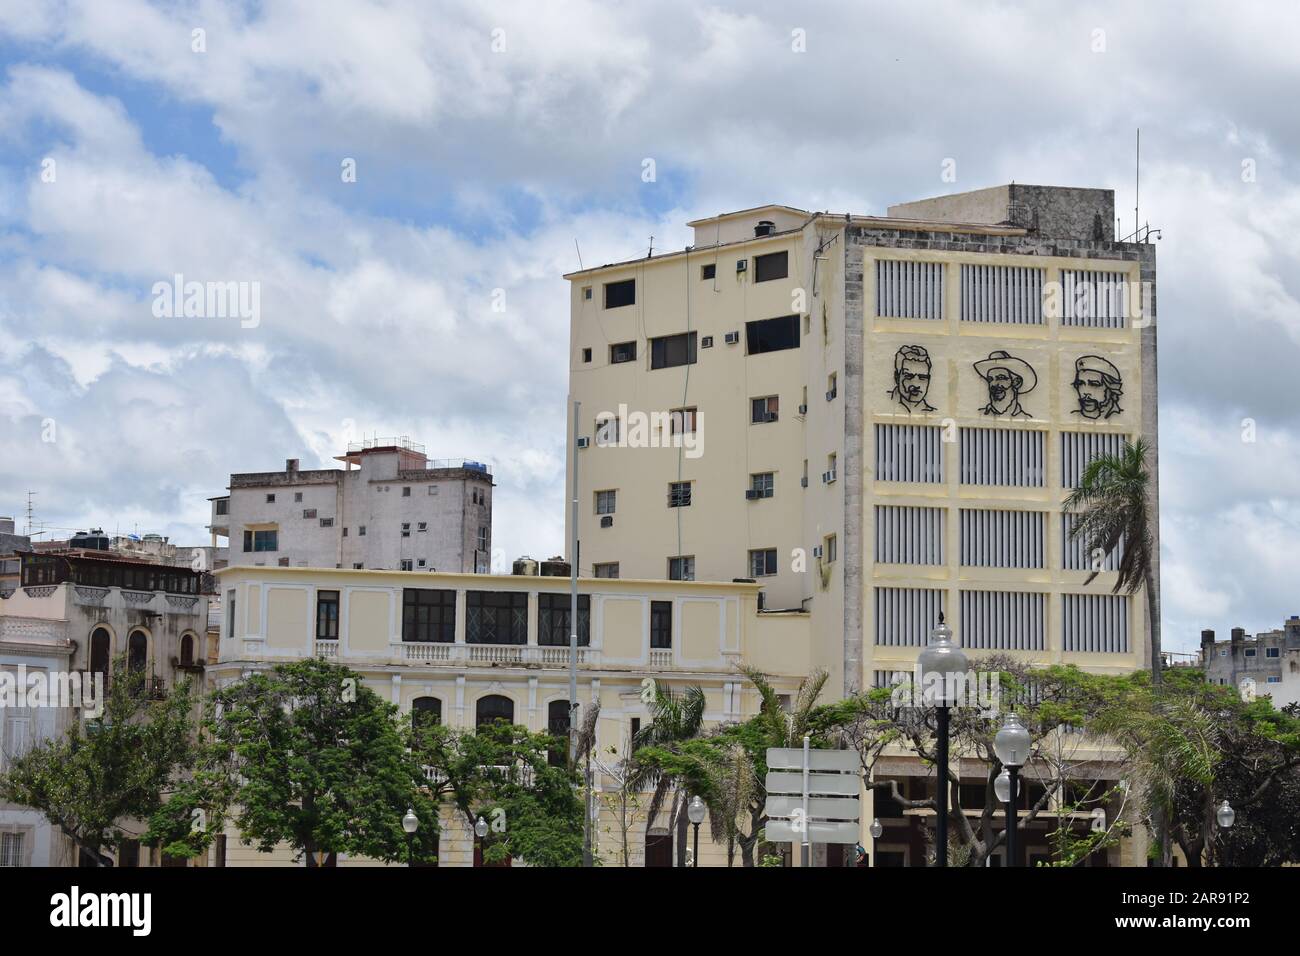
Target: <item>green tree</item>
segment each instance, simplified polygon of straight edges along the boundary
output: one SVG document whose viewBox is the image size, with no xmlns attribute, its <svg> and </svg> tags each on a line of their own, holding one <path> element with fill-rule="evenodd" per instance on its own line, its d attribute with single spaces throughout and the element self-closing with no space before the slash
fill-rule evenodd
<svg viewBox="0 0 1300 956">
<path fill-rule="evenodd" d="M 480 816 L 489 827 L 482 845 L 484 863 L 498 865 L 513 857 L 537 866 L 566 867 L 582 865 L 584 809 L 576 791 L 580 775 L 561 760 L 552 765 L 551 755 L 567 748 L 567 740 L 544 733 L 533 733 L 524 727 L 499 721 L 470 730 L 451 729 L 441 725 L 419 725 L 411 733 L 411 748 L 416 761 L 424 765 L 436 796 L 450 800 L 471 833 Z"/>
<path fill-rule="evenodd" d="M 125 839 L 124 822 L 147 819 L 158 809 L 175 779 L 188 768 L 193 758 L 194 725 L 191 715 L 194 703 L 188 679 L 167 691 L 157 691 L 144 672 L 129 668 L 124 656 L 112 662 L 102 717 L 75 721 L 62 737 L 39 743 L 22 755 L 11 757 L 7 771 L 0 778 L 0 799 L 37 809 L 79 849 L 102 865 L 101 851 Z"/>
<path fill-rule="evenodd" d="M 701 735 L 706 702 L 704 692 L 696 685 L 688 685 L 681 694 L 675 694 L 665 682 L 654 681 L 654 698 L 650 704 L 652 718 L 632 740 L 634 760 L 628 785 L 642 791 L 652 791 L 646 813 L 647 827 L 662 814 L 667 801 L 669 831 L 677 834 L 677 853 L 679 865 L 684 865 L 687 821 L 685 810 L 690 791 L 685 785 L 684 775 L 693 765 L 690 760 L 667 759 L 672 755 L 679 755 L 683 746 Z M 644 748 L 653 748 L 653 759 L 640 759 L 635 756 Z"/>
<path fill-rule="evenodd" d="M 155 814 L 149 837 L 177 856 L 200 853 L 229 818 L 236 826 L 243 841 L 265 852 L 286 843 L 310 866 L 318 866 L 333 853 L 346 853 L 391 862 L 408 861 L 408 840 L 400 822 L 409 807 L 419 820 L 415 860 L 435 859 L 438 828 L 437 804 L 426 791 L 422 770 L 406 749 L 395 708 L 365 686 L 360 675 L 343 666 L 317 659 L 281 664 L 211 693 L 204 723 L 205 737 L 193 777 Z"/>
</svg>

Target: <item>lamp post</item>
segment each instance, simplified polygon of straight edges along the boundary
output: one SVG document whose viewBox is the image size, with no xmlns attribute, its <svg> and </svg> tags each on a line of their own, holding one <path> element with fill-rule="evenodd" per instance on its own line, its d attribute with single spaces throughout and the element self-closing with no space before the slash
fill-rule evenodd
<svg viewBox="0 0 1300 956">
<path fill-rule="evenodd" d="M 947 867 L 949 794 L 948 785 L 949 739 L 949 708 L 957 704 L 957 685 L 964 680 L 967 669 L 967 659 L 963 651 L 952 639 L 952 630 L 945 623 L 941 612 L 938 624 L 931 633 L 931 642 L 918 656 L 918 669 L 926 704 L 934 704 L 937 711 L 937 738 L 936 743 L 937 783 L 936 834 L 935 866 Z"/>
<path fill-rule="evenodd" d="M 414 838 L 415 834 L 418 829 L 419 822 L 412 807 L 408 809 L 402 819 L 402 827 L 406 834 L 408 854 L 408 867 L 413 866 L 413 858 Z"/>
<path fill-rule="evenodd" d="M 1217 825 L 1217 830 L 1226 830 L 1231 828 L 1235 822 L 1236 812 L 1225 798 L 1215 810 L 1214 818 Z M 1215 864 L 1214 837 L 1218 836 L 1217 832 L 1206 842 L 1207 854 L 1207 865 Z"/>
<path fill-rule="evenodd" d="M 480 852 L 480 859 L 482 859 L 484 854 L 484 841 L 487 835 L 489 827 L 484 818 L 480 815 L 477 819 L 473 828 L 475 836 L 479 842 Z"/>
<path fill-rule="evenodd" d="M 1006 806 L 1006 837 L 1008 866 L 1017 866 L 1017 850 L 1016 843 L 1018 819 L 1018 775 L 1028 756 L 1031 744 L 1031 736 L 1015 713 L 1010 713 L 994 738 L 994 753 L 1004 766 L 1006 777 L 1005 787 L 1001 786 L 1003 782 L 1001 775 L 995 782 L 995 790 Z"/>
<path fill-rule="evenodd" d="M 694 829 L 693 842 L 693 856 L 692 867 L 698 867 L 699 851 L 699 828 L 706 815 L 706 806 L 699 795 L 694 795 L 688 805 L 687 812 L 688 818 Z"/>
</svg>

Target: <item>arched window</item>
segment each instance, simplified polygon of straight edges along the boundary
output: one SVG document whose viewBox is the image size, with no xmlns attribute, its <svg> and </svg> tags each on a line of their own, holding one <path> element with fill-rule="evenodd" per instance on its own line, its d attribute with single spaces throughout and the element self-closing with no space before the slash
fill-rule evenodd
<svg viewBox="0 0 1300 956">
<path fill-rule="evenodd" d="M 438 725 L 441 721 L 442 701 L 437 698 L 424 696 L 417 698 L 412 702 L 412 709 L 411 713 L 413 730 Z"/>
<path fill-rule="evenodd" d="M 501 695 L 487 695 L 478 700 L 476 706 L 476 726 L 480 726 L 498 721 L 513 723 L 514 719 L 514 703 L 508 698 Z"/>
<path fill-rule="evenodd" d="M 128 666 L 132 671 L 143 672 L 146 668 L 148 653 L 148 640 L 145 632 L 137 630 L 131 633 L 128 643 Z"/>
<path fill-rule="evenodd" d="M 186 634 L 182 637 L 180 645 L 180 662 L 182 666 L 191 666 L 194 662 L 194 641 L 191 635 Z"/>
<path fill-rule="evenodd" d="M 90 671 L 108 676 L 111 658 L 111 636 L 107 629 L 101 627 L 94 630 L 90 639 Z"/>
<path fill-rule="evenodd" d="M 558 700 L 548 703 L 548 722 L 547 727 L 548 733 L 563 742 L 553 747 L 548 751 L 548 763 L 552 766 L 563 766 L 567 763 L 568 741 L 571 711 L 569 702 L 565 700 Z"/>
</svg>

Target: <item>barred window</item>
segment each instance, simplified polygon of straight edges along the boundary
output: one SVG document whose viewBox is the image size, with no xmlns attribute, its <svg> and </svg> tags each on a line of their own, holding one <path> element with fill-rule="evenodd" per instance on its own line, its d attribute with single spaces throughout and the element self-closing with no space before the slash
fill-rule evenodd
<svg viewBox="0 0 1300 956">
<path fill-rule="evenodd" d="M 961 566 L 973 567 L 1023 568 L 1028 569 L 1045 567 L 1045 513 L 1037 511 L 975 509 L 960 509 L 960 526 Z"/>
<path fill-rule="evenodd" d="M 876 260 L 876 315 L 882 317 L 916 318 L 934 320 L 943 320 L 943 276 L 944 268 L 942 263 L 889 260 Z"/>
<path fill-rule="evenodd" d="M 1062 617 L 1063 649 L 1067 652 L 1098 653 L 1129 653 L 1128 615 L 1130 600 L 1124 595 L 1076 594 L 1064 594 L 1062 604 Z"/>
<path fill-rule="evenodd" d="M 1045 432 L 1036 430 L 985 428 L 962 428 L 960 432 L 961 458 L 961 483 L 965 485 L 1032 487 L 1043 487 L 1045 468 Z"/>
<path fill-rule="evenodd" d="M 944 515 L 945 509 L 939 508 L 877 505 L 875 509 L 875 561 L 879 563 L 937 565 L 943 564 Z"/>
<path fill-rule="evenodd" d="M 1045 594 L 1039 593 L 962 590 L 961 595 L 961 642 L 963 647 L 970 649 L 1018 650 L 1043 650 L 1045 646 Z"/>
<path fill-rule="evenodd" d="M 942 429 L 935 426 L 890 425 L 875 424 L 875 462 L 876 480 L 883 481 L 939 483 L 944 482 Z"/>
<path fill-rule="evenodd" d="M 570 624 L 571 598 L 570 594 L 538 593 L 538 644 L 545 646 L 568 646 L 570 641 Z M 590 645 L 590 595 L 578 595 L 578 644 L 585 647 Z"/>
<path fill-rule="evenodd" d="M 878 587 L 874 589 L 875 645 L 919 647 L 928 643 L 930 632 L 938 623 L 940 614 L 944 611 L 944 591 L 936 589 L 922 589 Z"/>
</svg>

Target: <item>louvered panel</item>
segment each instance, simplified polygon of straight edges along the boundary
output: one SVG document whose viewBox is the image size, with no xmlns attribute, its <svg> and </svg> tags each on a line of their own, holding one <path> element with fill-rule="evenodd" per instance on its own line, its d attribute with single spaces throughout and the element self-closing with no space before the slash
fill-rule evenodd
<svg viewBox="0 0 1300 956">
<path fill-rule="evenodd" d="M 1121 595 L 1081 594 L 1067 594 L 1062 596 L 1062 624 L 1063 648 L 1066 652 L 1085 653 L 1129 653 L 1128 615 L 1130 598 Z"/>
<path fill-rule="evenodd" d="M 944 509 L 900 506 L 875 506 L 875 562 L 880 563 L 938 565 L 943 563 Z"/>
<path fill-rule="evenodd" d="M 1087 465 L 1096 457 L 1104 455 L 1120 455 L 1128 436 L 1109 433 L 1098 433 L 1062 431 L 1061 436 L 1061 483 L 1063 488 L 1072 488 L 1076 487 Z"/>
<path fill-rule="evenodd" d="M 964 428 L 960 431 L 961 457 L 961 483 L 968 485 L 1038 487 L 1044 486 L 1044 432 L 1024 429 Z"/>
<path fill-rule="evenodd" d="M 912 678 L 912 672 L 907 671 L 873 670 L 873 688 L 889 688 L 908 681 Z"/>
<path fill-rule="evenodd" d="M 1124 552 L 1124 542 L 1122 537 L 1115 548 L 1101 561 L 1098 567 L 1094 568 L 1091 552 L 1082 538 L 1072 539 L 1071 534 L 1078 517 L 1068 512 L 1062 514 L 1062 569 L 1074 571 L 1117 571 Z"/>
<path fill-rule="evenodd" d="M 1037 593 L 964 590 L 960 593 L 961 609 L 960 634 L 962 647 L 971 649 L 994 650 L 1043 650 L 1045 646 L 1045 594 Z"/>
<path fill-rule="evenodd" d="M 875 445 L 876 479 L 880 481 L 943 483 L 943 452 L 942 429 L 934 426 L 888 425 L 876 424 L 875 429 Z"/>
<path fill-rule="evenodd" d="M 943 264 L 897 260 L 876 260 L 876 315 L 883 317 L 912 318 L 932 320 L 943 320 Z"/>
<path fill-rule="evenodd" d="M 1126 325 L 1126 316 L 1132 314 L 1128 297 L 1138 288 L 1129 283 L 1125 273 L 1109 271 L 1079 270 L 1062 270 L 1062 323 L 1066 326 L 1107 329 L 1123 329 Z"/>
<path fill-rule="evenodd" d="M 1046 513 L 1035 511 L 976 509 L 960 509 L 960 538 L 961 562 L 962 566 L 1033 569 L 1045 567 L 1044 557 L 1045 525 Z"/>
<path fill-rule="evenodd" d="M 874 591 L 875 631 L 875 645 L 880 646 L 902 646 L 915 647 L 924 646 L 944 609 L 943 591 L 935 589 L 921 589 L 876 587 Z"/>
<path fill-rule="evenodd" d="M 1027 325 L 1043 323 L 1042 293 L 1044 271 L 1038 268 L 1001 266 L 964 263 L 961 267 L 961 320 L 966 322 L 999 323 Z"/>
</svg>

